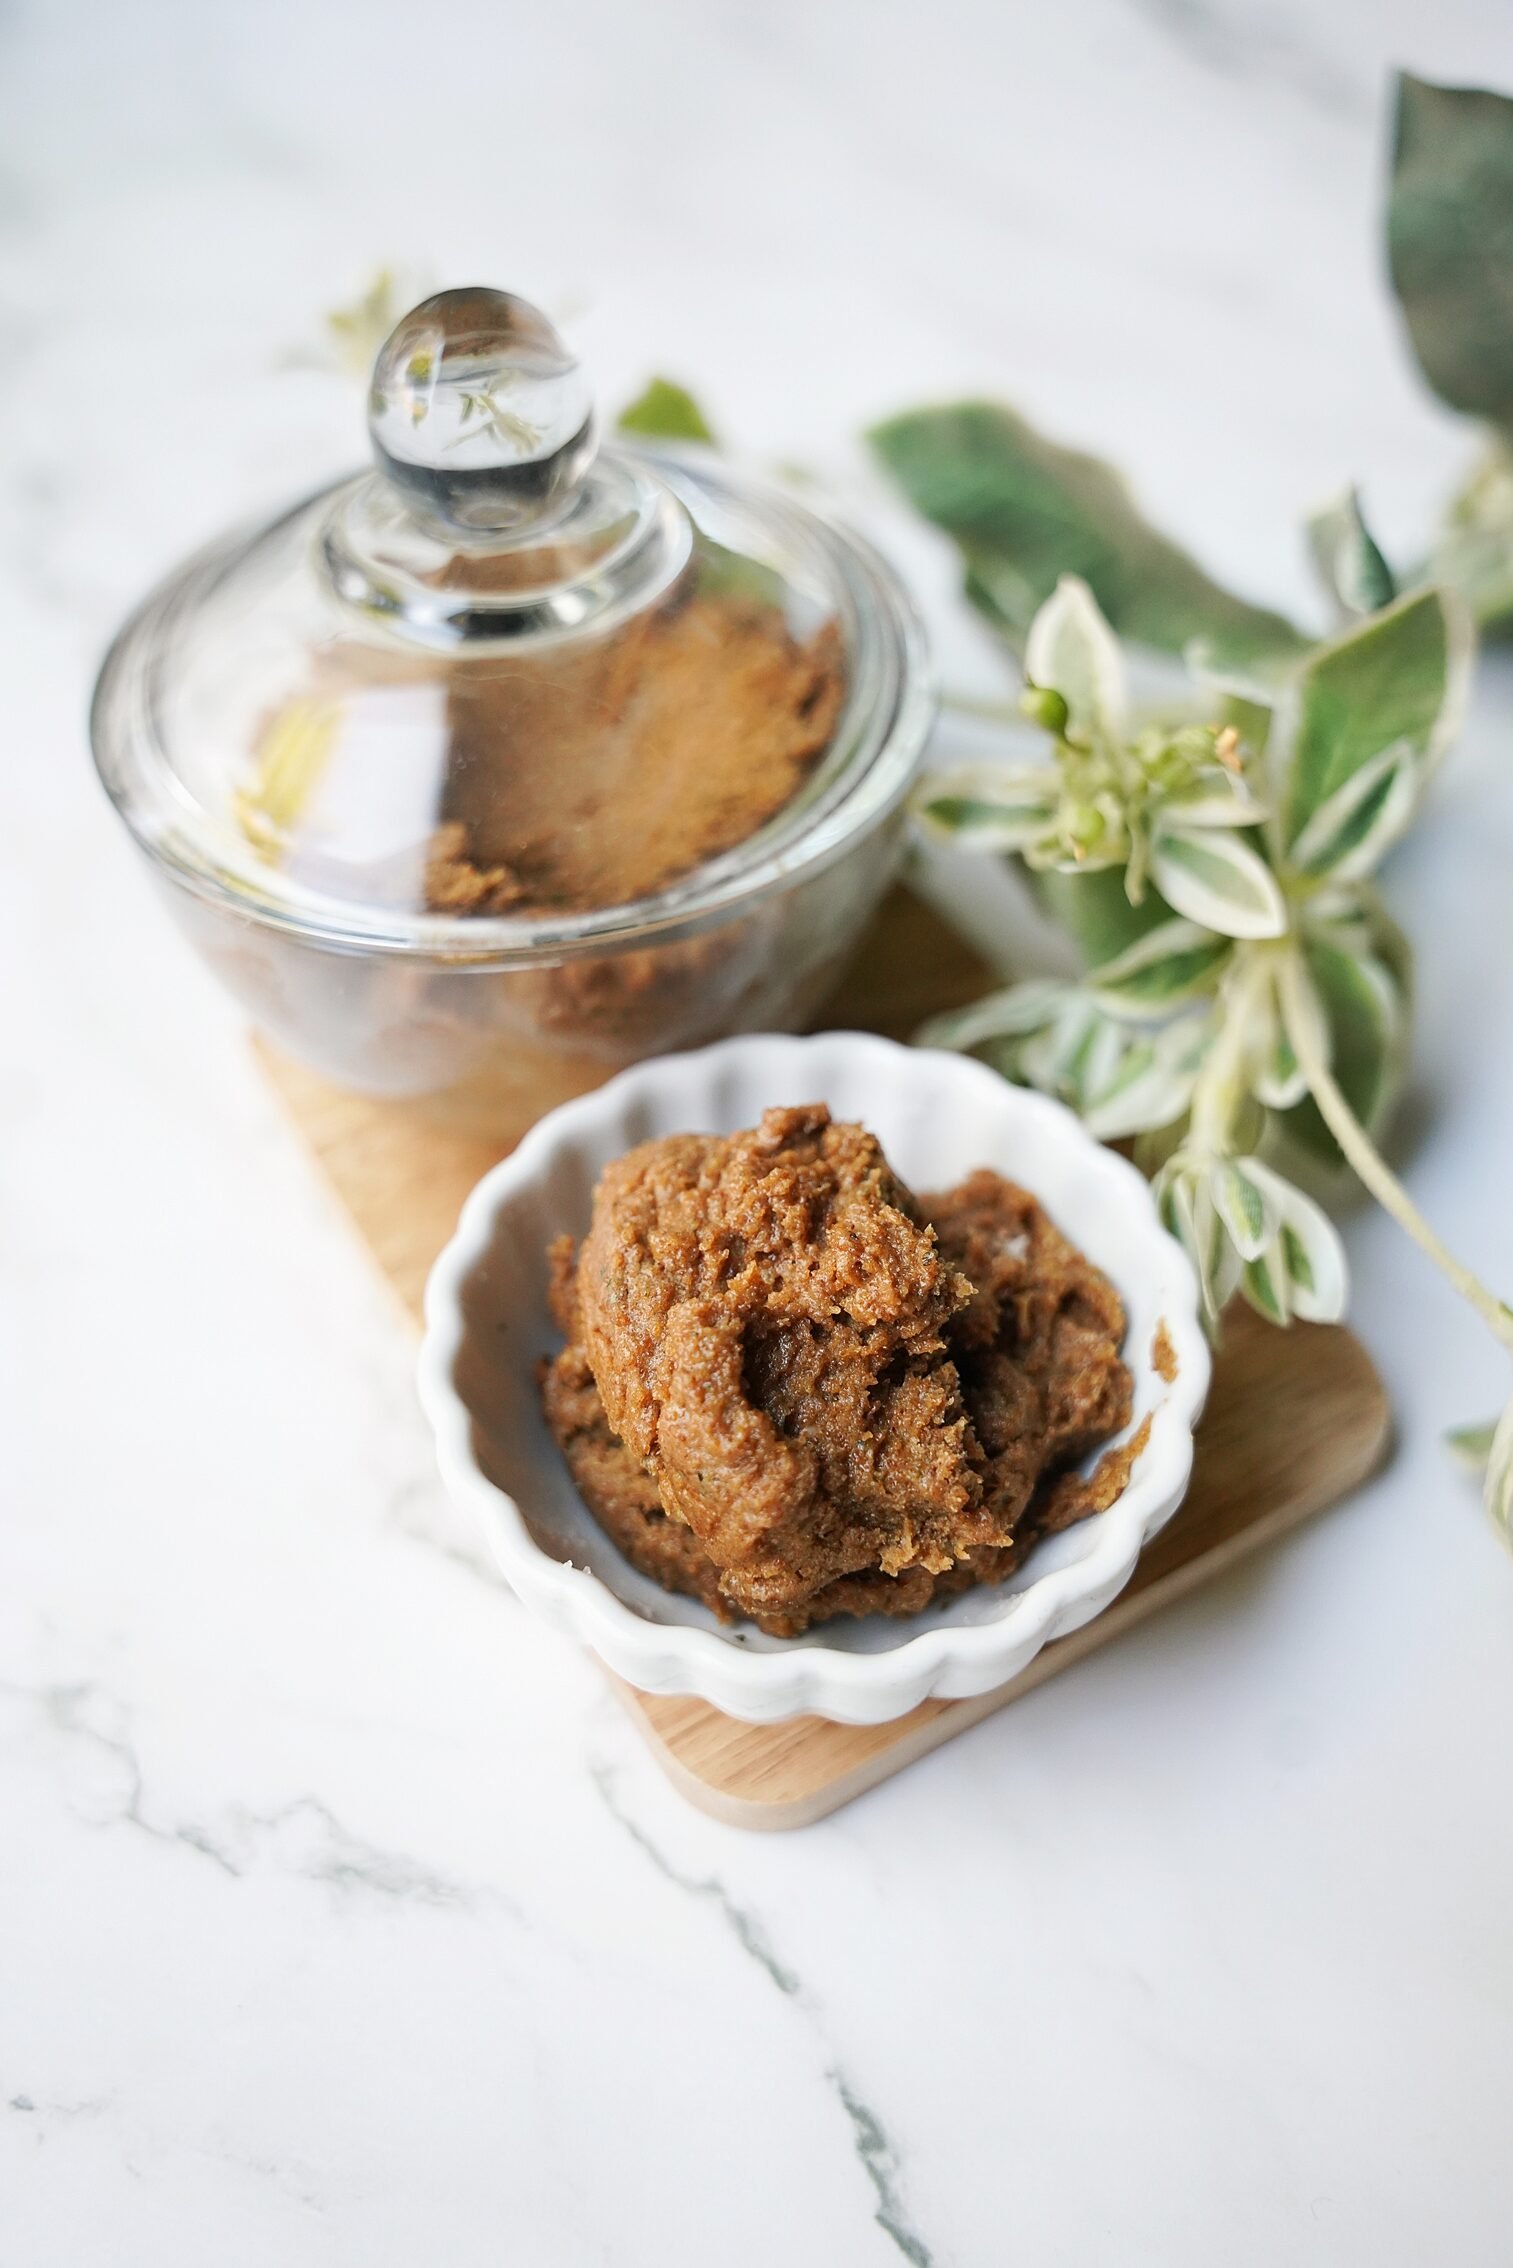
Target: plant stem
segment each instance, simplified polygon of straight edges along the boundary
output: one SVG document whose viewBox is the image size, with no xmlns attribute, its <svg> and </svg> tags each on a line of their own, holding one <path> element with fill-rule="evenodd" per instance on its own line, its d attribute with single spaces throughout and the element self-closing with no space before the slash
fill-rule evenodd
<svg viewBox="0 0 1513 2268">
<path fill-rule="evenodd" d="M 1513 1351 L 1513 1312 L 1480 1282 L 1474 1272 L 1452 1254 L 1417 1209 L 1405 1188 L 1382 1158 L 1346 1100 L 1319 1045 L 1306 989 L 1309 980 L 1296 947 L 1279 958 L 1278 980 L 1288 1036 L 1318 1108 L 1345 1157 L 1368 1191 L 1429 1257 L 1483 1319 L 1501 1344 Z"/>
<path fill-rule="evenodd" d="M 1217 1156 L 1228 1152 L 1237 1113 L 1246 1091 L 1242 1068 L 1259 973 L 1254 956 L 1241 946 L 1224 980 L 1219 1007 L 1218 1032 L 1211 1053 L 1201 1073 L 1192 1098 L 1190 1120 L 1193 1147 Z"/>
</svg>

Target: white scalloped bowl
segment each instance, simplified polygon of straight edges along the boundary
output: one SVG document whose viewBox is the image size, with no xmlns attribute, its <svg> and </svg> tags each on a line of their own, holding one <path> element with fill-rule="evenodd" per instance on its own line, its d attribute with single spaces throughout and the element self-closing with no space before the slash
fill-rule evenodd
<svg viewBox="0 0 1513 2268">
<path fill-rule="evenodd" d="M 444 1479 L 455 1499 L 481 1512 L 504 1575 L 523 1603 L 594 1651 L 617 1674 L 648 1693 L 696 1695 L 734 1717 L 765 1722 L 811 1713 L 854 1724 L 889 1721 L 931 1697 L 973 1697 L 1013 1678 L 1047 1642 L 1096 1616 L 1127 1583 L 1143 1544 L 1173 1514 L 1186 1489 L 1210 1366 L 1190 1264 L 1159 1223 L 1145 1180 L 1054 1101 L 1012 1086 L 975 1061 L 851 1032 L 804 1037 L 749 1036 L 641 1064 L 547 1116 L 474 1190 L 428 1284 L 419 1380 Z M 560 1231 L 584 1231 L 602 1167 L 640 1141 L 682 1131 L 732 1132 L 754 1125 L 766 1107 L 814 1101 L 874 1131 L 901 1178 L 919 1190 L 945 1189 L 979 1166 L 1019 1180 L 1117 1285 L 1129 1311 L 1125 1357 L 1134 1375 L 1134 1428 L 1149 1417 L 1149 1434 L 1123 1493 L 1110 1509 L 1042 1542 L 1004 1585 L 978 1588 L 911 1618 L 839 1619 L 796 1639 L 771 1639 L 748 1624 L 723 1625 L 699 1602 L 669 1594 L 631 1567 L 585 1509 L 538 1408 L 536 1362 L 560 1342 L 548 1313 L 546 1247 Z M 1163 1324 L 1176 1366 L 1170 1381 L 1156 1371 L 1152 1347 Z"/>
</svg>

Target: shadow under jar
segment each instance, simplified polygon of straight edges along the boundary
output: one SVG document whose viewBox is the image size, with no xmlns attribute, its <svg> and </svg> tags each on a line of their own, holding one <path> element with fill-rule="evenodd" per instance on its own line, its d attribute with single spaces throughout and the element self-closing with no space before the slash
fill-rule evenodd
<svg viewBox="0 0 1513 2268">
<path fill-rule="evenodd" d="M 214 543 L 149 596 L 112 645 L 95 692 L 91 732 L 100 776 L 197 947 L 276 1045 L 337 1082 L 378 1095 L 422 1100 L 455 1123 L 509 1139 L 536 1115 L 630 1061 L 748 1029 L 796 1027 L 814 1009 L 891 876 L 902 844 L 902 809 L 932 715 L 921 629 L 901 586 L 874 552 L 819 514 L 702 452 L 597 444 L 581 369 L 540 313 L 511 295 L 480 289 L 437 294 L 402 320 L 374 363 L 368 419 L 377 467 L 301 502 L 273 524 Z"/>
</svg>

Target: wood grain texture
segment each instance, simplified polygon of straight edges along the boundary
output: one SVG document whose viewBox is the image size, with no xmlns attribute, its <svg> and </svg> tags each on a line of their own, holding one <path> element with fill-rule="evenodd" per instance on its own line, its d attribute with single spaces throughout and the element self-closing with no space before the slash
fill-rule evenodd
<svg viewBox="0 0 1513 2268">
<path fill-rule="evenodd" d="M 261 1041 L 253 1042 L 265 1070 L 394 1288 L 418 1321 L 431 1264 L 452 1232 L 465 1197 L 486 1171 L 510 1150 L 534 1120 L 525 1107 L 512 1141 L 454 1132 L 438 1124 L 425 1105 L 374 1099 L 335 1086 Z M 889 895 L 814 1024 L 820 1029 L 863 1028 L 906 1041 L 925 1017 L 966 1003 L 986 989 L 992 974 L 974 952 L 918 897 L 900 885 Z"/>
<path fill-rule="evenodd" d="M 688 1698 L 648 1696 L 621 1684 L 622 1697 L 678 1787 L 701 1808 L 734 1825 L 771 1829 L 799 1827 L 819 1819 L 1082 1659 L 1170 1602 L 1346 1495 L 1374 1471 L 1389 1444 L 1391 1411 L 1370 1358 L 1348 1330 L 1298 1325 L 1280 1332 L 1240 1306 L 1229 1313 L 1208 1409 L 1199 1432 L 1193 1482 L 1185 1504 L 1146 1549 L 1126 1590 L 1092 1622 L 1047 1646 L 1017 1678 L 985 1695 L 964 1701 L 931 1701 L 891 1724 L 852 1727 L 808 1717 L 770 1726 L 745 1725 Z"/>
<path fill-rule="evenodd" d="M 1381 1461 L 1391 1429 L 1387 1399 L 1368 1357 L 1348 1331 L 1301 1326 L 1279 1332 L 1240 1308 L 1231 1315 L 1199 1439 L 1193 1486 L 1183 1507 L 1146 1551 L 1126 1591 L 1092 1623 L 1045 1648 L 1019 1678 L 985 1696 L 958 1702 L 930 1702 L 889 1726 L 847 1727 L 813 1717 L 760 1727 L 733 1720 L 697 1700 L 647 1696 L 613 1680 L 672 1780 L 699 1807 L 735 1825 L 770 1829 L 802 1826 L 832 1811 L 1100 1647 L 1163 1605 L 1348 1493 Z M 444 1130 L 417 1107 L 365 1098 L 338 1088 L 258 1043 L 265 1070 L 404 1307 L 419 1321 L 427 1275 L 473 1185 L 513 1144 Z M 889 899 L 818 1020 L 826 1028 L 868 1028 L 904 1039 L 926 1016 L 973 998 L 989 980 L 983 965 L 922 901 L 900 888 Z"/>
</svg>

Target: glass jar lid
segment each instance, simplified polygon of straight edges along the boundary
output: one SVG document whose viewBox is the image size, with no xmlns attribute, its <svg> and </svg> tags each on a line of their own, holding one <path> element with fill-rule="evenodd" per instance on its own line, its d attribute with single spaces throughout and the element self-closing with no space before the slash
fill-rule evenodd
<svg viewBox="0 0 1513 2268">
<path fill-rule="evenodd" d="M 481 961 L 570 950 L 615 936 L 690 924 L 839 850 L 903 792 L 922 736 L 923 668 L 917 623 L 892 577 L 866 548 L 812 511 L 702 454 L 599 443 L 583 371 L 542 313 L 508 293 L 474 288 L 435 295 L 402 319 L 375 360 L 367 413 L 375 467 L 301 502 L 270 525 L 217 542 L 152 595 L 115 642 L 98 685 L 92 724 L 101 776 L 141 842 L 192 889 L 337 948 L 411 950 Z"/>
</svg>

